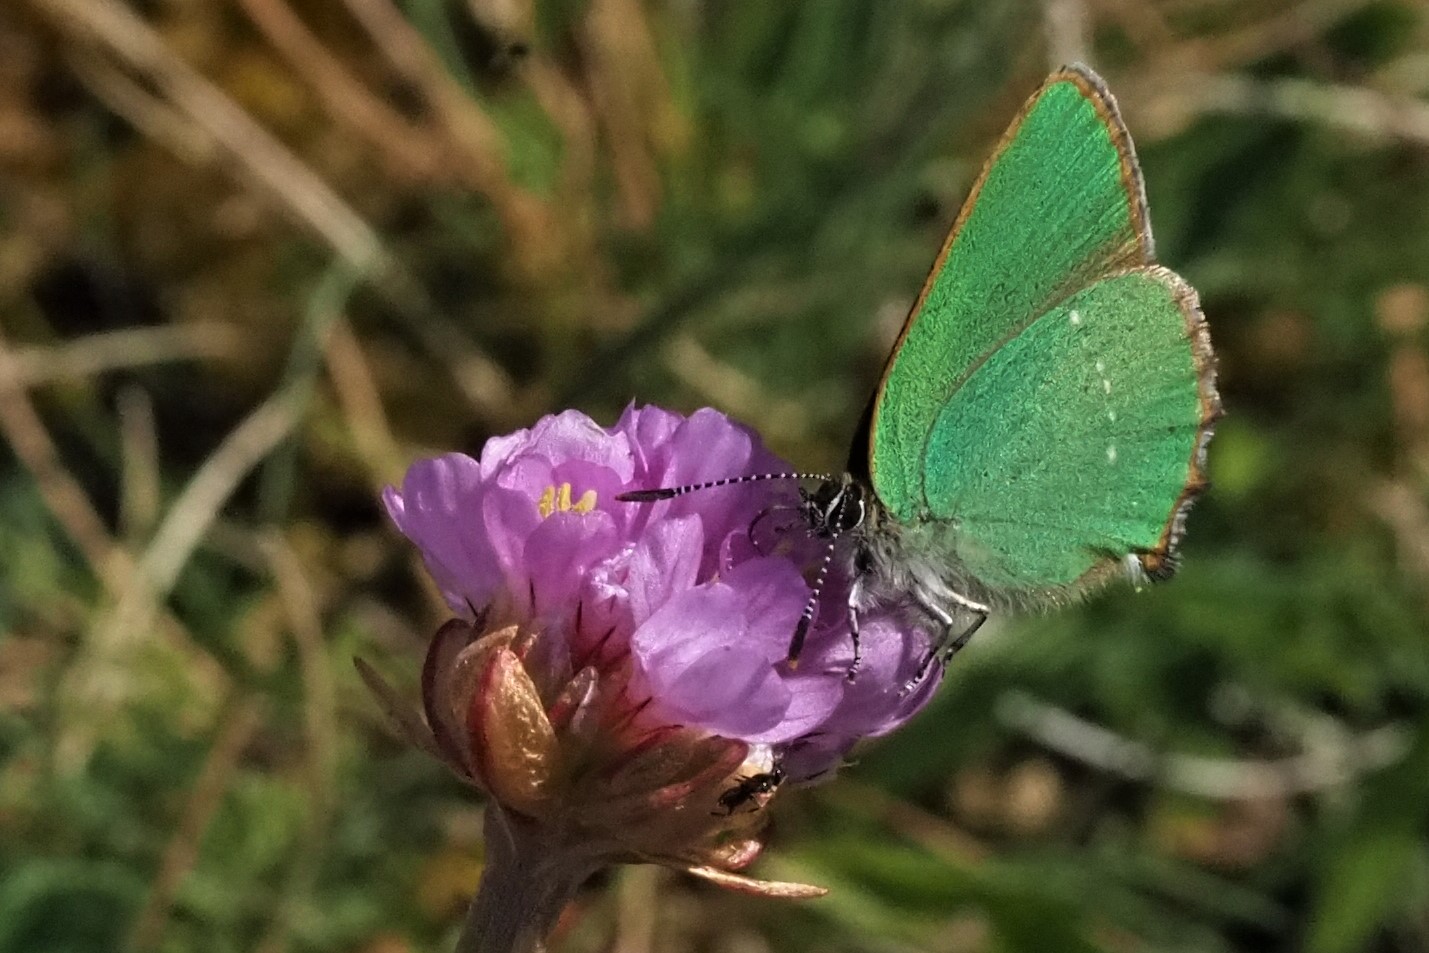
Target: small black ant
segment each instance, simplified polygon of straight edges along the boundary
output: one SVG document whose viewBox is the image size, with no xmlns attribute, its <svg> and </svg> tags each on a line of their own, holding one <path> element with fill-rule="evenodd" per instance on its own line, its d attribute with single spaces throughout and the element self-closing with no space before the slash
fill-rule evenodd
<svg viewBox="0 0 1429 953">
<path fill-rule="evenodd" d="M 711 812 L 716 815 L 730 816 L 746 804 L 754 802 L 757 808 L 762 806 L 785 779 L 784 769 L 776 762 L 769 771 L 757 773 L 744 778 L 720 795 L 717 805 L 724 810 Z"/>
</svg>

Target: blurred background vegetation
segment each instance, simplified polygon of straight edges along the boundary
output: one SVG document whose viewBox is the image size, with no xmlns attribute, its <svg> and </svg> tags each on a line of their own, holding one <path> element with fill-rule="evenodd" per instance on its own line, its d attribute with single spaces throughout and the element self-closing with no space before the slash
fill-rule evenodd
<svg viewBox="0 0 1429 953">
<path fill-rule="evenodd" d="M 442 611 L 375 498 L 420 453 L 466 448 L 567 405 L 609 422 L 632 397 L 686 410 L 710 403 L 757 425 L 777 449 L 807 467 L 835 467 L 897 327 L 989 146 L 1051 65 L 1082 58 L 1102 71 L 1121 100 L 1143 157 L 1161 258 L 1199 287 L 1219 351 L 1228 416 L 1212 449 L 1213 492 L 1196 508 L 1178 581 L 1141 594 L 1117 589 L 1072 612 L 998 623 L 958 663 L 931 710 L 830 784 L 782 795 L 761 875 L 828 884 L 832 898 L 795 907 L 729 896 L 654 869 L 620 870 L 591 885 L 564 920 L 557 948 L 574 951 L 1429 951 L 1429 11 L 1416 0 L 739 0 L 6 0 L 0 19 L 0 952 L 445 950 L 480 866 L 479 805 L 438 767 L 388 738 L 349 661 L 357 653 L 408 684 Z"/>
</svg>

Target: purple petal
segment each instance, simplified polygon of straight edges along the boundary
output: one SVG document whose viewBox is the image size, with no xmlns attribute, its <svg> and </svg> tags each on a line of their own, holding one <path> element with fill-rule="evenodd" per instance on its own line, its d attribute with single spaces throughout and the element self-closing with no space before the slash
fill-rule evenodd
<svg viewBox="0 0 1429 953">
<path fill-rule="evenodd" d="M 783 748 L 781 755 L 781 765 L 788 778 L 800 783 L 814 782 L 836 771 L 842 764 L 847 753 L 859 740 L 858 736 L 832 736 L 815 734 L 801 739 Z"/>
<path fill-rule="evenodd" d="M 455 612 L 468 613 L 468 605 L 479 609 L 489 603 L 504 579 L 499 560 L 477 518 L 483 493 L 478 463 L 465 455 L 453 454 L 415 463 L 407 473 L 400 491 L 389 487 L 383 496 L 390 516 L 401 531 L 419 547 L 429 571 Z"/>
<path fill-rule="evenodd" d="M 724 575 L 721 580 L 740 595 L 744 617 L 749 620 L 745 643 L 746 648 L 772 663 L 786 659 L 789 644 L 807 600 L 809 590 L 802 575 L 792 563 L 776 557 L 762 557 L 744 562 Z"/>
<path fill-rule="evenodd" d="M 898 727 L 925 705 L 941 680 L 941 669 L 936 666 L 915 690 L 904 695 L 902 689 L 914 675 L 926 656 L 929 643 L 925 634 L 900 622 L 894 614 L 883 613 L 866 617 L 861 628 L 863 660 L 857 680 L 851 684 L 845 682 L 840 702 L 820 729 L 832 735 L 858 737 L 879 735 Z M 851 641 L 832 639 L 823 642 L 810 653 L 810 667 L 823 671 L 846 671 L 852 657 Z"/>
<path fill-rule="evenodd" d="M 537 502 L 521 492 L 490 484 L 479 513 L 483 529 L 514 603 L 523 604 L 528 601 L 527 586 L 528 574 L 520 563 L 524 556 L 526 539 L 542 522 Z"/>
<path fill-rule="evenodd" d="M 553 463 L 580 461 L 613 471 L 621 484 L 628 482 L 635 471 L 628 440 L 619 435 L 613 435 L 583 414 L 576 411 L 567 411 L 558 415 L 544 418 L 532 429 L 532 439 L 542 456 Z"/>
<path fill-rule="evenodd" d="M 526 537 L 522 563 L 528 582 L 527 590 L 532 596 L 532 611 L 535 616 L 545 618 L 563 618 L 573 611 L 584 577 L 589 568 L 609 555 L 618 544 L 613 522 L 607 514 L 596 511 L 591 513 L 557 512 L 546 518 Z"/>
<path fill-rule="evenodd" d="M 700 564 L 703 538 L 700 521 L 693 517 L 663 521 L 649 528 L 630 555 L 627 583 L 633 620 L 638 625 L 648 619 L 655 611 L 678 593 L 694 587 Z"/>
<path fill-rule="evenodd" d="M 790 696 L 790 701 L 778 724 L 768 729 L 748 734 L 735 735 L 740 739 L 754 743 L 780 744 L 795 740 L 820 729 L 839 705 L 844 693 L 844 676 L 842 672 L 828 673 L 804 673 L 784 677 L 783 683 Z"/>
<path fill-rule="evenodd" d="M 633 404 L 628 406 L 615 426 L 611 429 L 611 433 L 625 436 L 630 444 L 636 466 L 632 479 L 639 481 L 650 481 L 657 478 L 657 474 L 662 473 L 668 459 L 667 443 L 683 421 L 683 417 L 652 405 L 637 407 Z"/>
<path fill-rule="evenodd" d="M 746 625 L 740 595 L 732 588 L 718 583 L 681 593 L 657 611 L 633 634 L 632 649 L 649 689 L 661 708 L 679 722 L 697 725 L 715 733 L 738 738 L 769 731 L 780 723 L 792 696 L 768 662 L 745 646 Z"/>
</svg>

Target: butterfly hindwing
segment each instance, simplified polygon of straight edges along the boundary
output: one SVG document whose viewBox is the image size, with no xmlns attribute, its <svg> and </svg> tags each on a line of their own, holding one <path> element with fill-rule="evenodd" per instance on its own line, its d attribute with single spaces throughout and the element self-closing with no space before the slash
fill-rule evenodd
<svg viewBox="0 0 1429 953">
<path fill-rule="evenodd" d="M 1074 67 L 1055 72 L 1030 100 L 999 143 L 972 190 L 891 355 L 873 407 L 868 446 L 870 479 L 881 502 L 896 518 L 908 522 L 926 512 L 924 450 L 934 422 L 951 395 L 991 355 L 1056 302 L 1105 274 L 1150 263 L 1151 243 L 1141 179 L 1126 130 L 1101 80 L 1084 68 Z"/>
<path fill-rule="evenodd" d="M 1151 572 L 1170 553 L 1183 508 L 1202 483 L 1202 454 L 1218 405 L 1209 374 L 1209 342 L 1194 291 L 1171 271 L 1154 265 L 1104 277 L 1052 308 L 989 356 L 942 407 L 929 434 L 925 456 L 927 504 L 937 523 L 949 528 L 943 545 L 979 582 L 1010 599 L 1064 589 L 1137 553 Z"/>
</svg>

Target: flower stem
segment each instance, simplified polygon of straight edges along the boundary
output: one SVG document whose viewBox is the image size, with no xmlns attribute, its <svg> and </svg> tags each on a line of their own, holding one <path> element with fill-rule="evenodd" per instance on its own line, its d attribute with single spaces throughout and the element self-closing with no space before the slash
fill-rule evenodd
<svg viewBox="0 0 1429 953">
<path fill-rule="evenodd" d="M 485 825 L 486 861 L 479 888 L 469 910 L 454 953 L 540 953 L 567 902 L 599 865 L 593 861 L 554 847 L 538 826 L 506 812 L 493 802 L 487 806 Z"/>
</svg>

